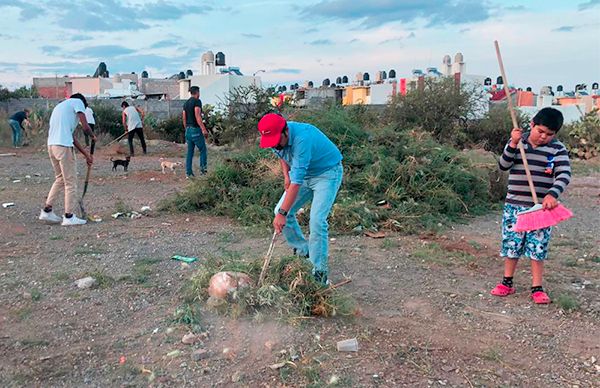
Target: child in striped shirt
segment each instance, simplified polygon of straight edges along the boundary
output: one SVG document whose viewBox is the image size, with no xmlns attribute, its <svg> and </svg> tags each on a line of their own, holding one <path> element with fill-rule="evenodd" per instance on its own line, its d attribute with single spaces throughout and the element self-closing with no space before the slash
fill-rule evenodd
<svg viewBox="0 0 600 388">
<path fill-rule="evenodd" d="M 509 171 L 508 190 L 503 212 L 501 256 L 505 258 L 503 280 L 490 293 L 496 296 L 506 296 L 514 293 L 513 278 L 519 257 L 524 256 L 530 259 L 532 278 L 531 297 L 536 304 L 550 304 L 550 299 L 542 287 L 543 263 L 546 258 L 551 235 L 551 227 L 528 232 L 514 232 L 518 212 L 531 208 L 534 204 L 527 180 L 521 156 L 517 144 L 522 141 L 538 198 L 543 198 L 542 205 L 544 209 L 551 209 L 557 206 L 557 200 L 571 181 L 571 171 L 568 152 L 563 144 L 554 137 L 563 124 L 563 114 L 556 109 L 548 107 L 542 109 L 533 117 L 530 131 L 523 133 L 520 128 L 513 128 L 509 141 L 499 161 L 500 170 Z"/>
</svg>

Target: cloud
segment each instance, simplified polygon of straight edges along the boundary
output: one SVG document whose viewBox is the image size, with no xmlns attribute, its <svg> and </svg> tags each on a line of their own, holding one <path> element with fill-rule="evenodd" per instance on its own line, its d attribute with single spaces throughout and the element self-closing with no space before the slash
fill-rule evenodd
<svg viewBox="0 0 600 388">
<path fill-rule="evenodd" d="M 93 74 L 93 73 L 98 63 L 89 61 L 81 62 L 62 61 L 60 62 L 51 62 L 47 63 L 33 62 L 21 62 L 17 63 L 9 62 L 0 62 L 0 70 L 7 71 L 15 71 L 18 69 L 27 69 L 32 72 L 47 73 L 57 73 L 60 77 L 64 74 Z"/>
<path fill-rule="evenodd" d="M 359 42 L 359 39 L 358 38 L 354 38 L 350 40 L 349 43 L 354 43 Z"/>
<path fill-rule="evenodd" d="M 60 2 L 51 2 L 41 3 L 45 8 L 25 2 L 21 0 L 16 0 L 21 11 L 21 15 L 45 13 L 56 16 L 56 24 L 63 28 L 81 31 L 128 31 L 144 29 L 149 27 L 148 22 L 159 22 L 167 20 L 177 20 L 187 15 L 205 14 L 213 10 L 212 6 L 202 5 L 185 5 L 173 0 L 160 0 L 140 5 L 129 5 L 122 1 L 116 0 L 89 1 L 71 0 Z"/>
<path fill-rule="evenodd" d="M 112 73 L 119 72 L 129 73 L 133 71 L 138 73 L 151 67 L 167 73 L 177 73 L 180 71 L 186 71 L 182 67 L 184 66 L 188 58 L 184 56 L 173 57 L 171 56 L 164 56 L 152 54 L 131 54 L 108 60 L 106 62 L 109 69 Z"/>
<path fill-rule="evenodd" d="M 301 70 L 300 69 L 290 68 L 279 68 L 275 69 L 269 70 L 269 73 L 282 74 L 300 74 L 301 72 Z"/>
<path fill-rule="evenodd" d="M 570 32 L 574 30 L 575 28 L 575 26 L 563 26 L 556 28 L 551 31 L 560 32 Z"/>
<path fill-rule="evenodd" d="M 40 49 L 44 54 L 51 55 L 56 55 L 62 52 L 62 48 L 58 46 L 52 45 L 44 45 L 46 46 L 41 46 Z"/>
<path fill-rule="evenodd" d="M 315 28 L 309 28 L 304 32 L 307 33 L 314 33 L 319 31 L 319 29 Z"/>
<path fill-rule="evenodd" d="M 490 15 L 489 4 L 475 0 L 461 0 L 440 2 L 436 0 L 428 0 L 401 2 L 393 0 L 380 0 L 365 2 L 350 0 L 324 0 L 316 4 L 305 7 L 301 10 L 301 15 L 333 20 L 358 21 L 366 28 L 374 28 L 390 22 L 398 22 L 409 23 L 421 19 L 427 20 L 429 26 L 468 23 L 482 21 L 488 19 Z"/>
<path fill-rule="evenodd" d="M 321 45 L 332 45 L 333 43 L 331 40 L 327 39 L 317 39 L 319 40 L 315 40 L 308 43 L 310 45 L 318 46 Z"/>
<path fill-rule="evenodd" d="M 90 36 L 84 35 L 78 34 L 80 35 L 73 35 L 70 37 L 71 41 L 85 41 L 94 39 Z"/>
<path fill-rule="evenodd" d="M 125 55 L 134 53 L 135 50 L 122 46 L 118 45 L 101 45 L 97 46 L 93 46 L 82 48 L 71 53 L 78 56 L 88 57 L 99 58 L 97 59 L 111 58 Z"/>
<path fill-rule="evenodd" d="M 158 41 L 149 46 L 149 48 L 153 49 L 166 48 L 181 45 L 182 41 L 182 39 L 176 38 L 172 38 L 170 39 L 166 39 Z"/>
<path fill-rule="evenodd" d="M 258 38 L 262 38 L 262 36 L 257 34 L 251 33 L 242 33 L 241 35 L 247 38 L 255 39 Z"/>
<path fill-rule="evenodd" d="M 25 1 L 21 0 L 0 0 L 0 7 L 15 7 L 19 9 L 20 15 L 20 20 L 24 21 L 38 17 L 44 16 L 46 12 L 43 8 L 34 2 Z"/>
<path fill-rule="evenodd" d="M 600 5 L 600 0 L 588 0 L 588 1 L 584 3 L 580 3 L 578 6 L 579 11 L 583 11 L 594 7 Z"/>
<path fill-rule="evenodd" d="M 412 32 L 405 38 L 410 39 L 416 38 L 416 34 L 413 32 Z"/>
<path fill-rule="evenodd" d="M 397 43 L 402 41 L 404 39 L 402 38 L 392 38 L 384 40 L 378 43 L 381 45 L 391 43 Z"/>
</svg>

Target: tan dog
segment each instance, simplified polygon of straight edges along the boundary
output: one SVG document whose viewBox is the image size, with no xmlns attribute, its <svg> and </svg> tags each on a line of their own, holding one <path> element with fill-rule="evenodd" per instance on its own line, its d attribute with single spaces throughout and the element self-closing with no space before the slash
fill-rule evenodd
<svg viewBox="0 0 600 388">
<path fill-rule="evenodd" d="M 161 164 L 162 173 L 165 174 L 165 169 L 170 169 L 175 175 L 176 173 L 176 168 L 183 165 L 181 162 L 173 162 L 165 160 L 162 158 L 160 158 Z"/>
</svg>

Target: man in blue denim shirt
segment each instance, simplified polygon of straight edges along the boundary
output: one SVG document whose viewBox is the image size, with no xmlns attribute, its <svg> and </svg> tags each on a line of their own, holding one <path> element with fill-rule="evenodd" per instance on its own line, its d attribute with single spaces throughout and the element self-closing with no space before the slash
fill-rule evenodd
<svg viewBox="0 0 600 388">
<path fill-rule="evenodd" d="M 328 277 L 328 224 L 327 220 L 342 181 L 343 170 L 341 162 L 343 157 L 337 147 L 316 127 L 309 124 L 287 121 L 278 114 L 268 113 L 259 121 L 258 128 L 261 135 L 260 148 L 273 148 L 274 152 L 280 159 L 280 163 L 283 171 L 285 192 L 276 206 L 273 224 L 276 232 L 283 233 L 288 243 L 298 253 L 309 258 L 313 265 L 313 272 L 316 280 L 325 284 Z M 298 224 L 296 213 L 308 200 L 312 200 L 309 225 L 310 229 L 309 241 L 306 240 Z"/>
</svg>

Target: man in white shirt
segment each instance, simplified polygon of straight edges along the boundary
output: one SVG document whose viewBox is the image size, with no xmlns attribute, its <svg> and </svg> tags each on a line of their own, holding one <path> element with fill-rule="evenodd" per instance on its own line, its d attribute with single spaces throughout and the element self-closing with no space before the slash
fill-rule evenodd
<svg viewBox="0 0 600 388">
<path fill-rule="evenodd" d="M 90 128 L 91 128 L 93 132 L 95 129 L 95 120 L 94 113 L 91 107 L 87 106 L 85 110 L 85 113 L 86 119 Z M 84 133 L 86 146 L 89 146 L 89 136 L 85 131 Z"/>
<path fill-rule="evenodd" d="M 76 205 L 77 179 L 77 174 L 74 148 L 80 151 L 86 159 L 87 164 L 91 166 L 93 162 L 92 156 L 77 140 L 74 132 L 79 122 L 86 133 L 95 141 L 96 137 L 86 121 L 85 110 L 87 103 L 83 95 L 76 93 L 56 106 L 53 110 L 50 118 L 48 140 L 48 151 L 55 175 L 55 180 L 49 193 L 44 206 L 40 213 L 39 219 L 51 223 L 57 223 L 62 221 L 63 226 L 81 225 L 87 222 L 73 214 Z M 65 196 L 65 212 L 62 219 L 53 212 L 53 205 L 62 187 L 64 188 Z"/>
<path fill-rule="evenodd" d="M 147 153 L 146 145 L 143 132 L 143 122 L 144 114 L 142 110 L 134 106 L 131 106 L 124 100 L 121 105 L 123 110 L 122 117 L 123 126 L 128 134 L 128 142 L 131 156 L 134 156 L 133 138 L 137 134 L 143 149 L 143 154 Z"/>
</svg>

